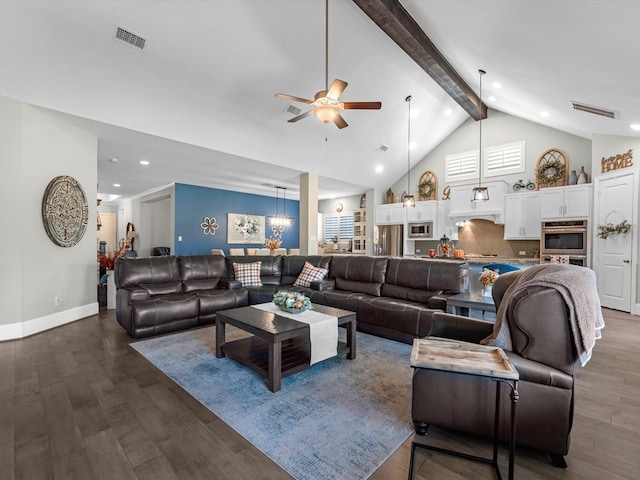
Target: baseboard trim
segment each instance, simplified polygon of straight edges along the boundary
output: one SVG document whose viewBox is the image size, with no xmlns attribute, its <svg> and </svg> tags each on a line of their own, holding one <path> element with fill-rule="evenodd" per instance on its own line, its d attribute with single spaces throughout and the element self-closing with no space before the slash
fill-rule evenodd
<svg viewBox="0 0 640 480">
<path fill-rule="evenodd" d="M 33 335 L 71 322 L 97 314 L 99 311 L 99 305 L 97 301 L 89 304 L 81 306 L 22 322 L 4 325 L 0 325 L 0 341 L 4 341 L 18 339 Z"/>
</svg>

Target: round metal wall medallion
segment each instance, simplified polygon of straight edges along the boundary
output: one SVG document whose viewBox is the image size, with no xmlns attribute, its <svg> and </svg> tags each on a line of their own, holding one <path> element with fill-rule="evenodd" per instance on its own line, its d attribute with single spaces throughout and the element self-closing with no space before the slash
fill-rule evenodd
<svg viewBox="0 0 640 480">
<path fill-rule="evenodd" d="M 42 209 L 43 224 L 49 238 L 57 245 L 64 247 L 71 247 L 78 243 L 84 235 L 88 221 L 88 206 L 86 197 L 83 189 L 77 180 L 69 176 L 57 176 L 48 185 L 43 196 Z"/>
</svg>

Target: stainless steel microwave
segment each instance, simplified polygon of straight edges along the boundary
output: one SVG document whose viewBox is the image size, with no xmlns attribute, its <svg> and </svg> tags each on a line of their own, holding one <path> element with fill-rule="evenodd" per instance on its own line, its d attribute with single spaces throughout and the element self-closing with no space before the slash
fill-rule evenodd
<svg viewBox="0 0 640 480">
<path fill-rule="evenodd" d="M 542 256 L 553 255 L 586 256 L 588 251 L 588 232 L 586 220 L 576 220 L 574 221 L 550 221 L 542 222 L 541 241 L 540 253 Z"/>
<path fill-rule="evenodd" d="M 433 238 L 433 222 L 421 222 L 417 223 L 408 223 L 407 233 L 407 237 L 411 239 L 429 239 Z"/>
</svg>

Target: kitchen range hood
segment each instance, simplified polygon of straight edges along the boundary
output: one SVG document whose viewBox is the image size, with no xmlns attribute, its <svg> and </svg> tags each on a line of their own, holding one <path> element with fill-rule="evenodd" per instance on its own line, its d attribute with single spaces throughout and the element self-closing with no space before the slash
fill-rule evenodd
<svg viewBox="0 0 640 480">
<path fill-rule="evenodd" d="M 504 181 L 484 182 L 489 192 L 489 201 L 476 202 L 472 201 L 475 184 L 463 185 L 455 185 L 450 187 L 451 203 L 451 208 L 449 214 L 449 220 L 454 224 L 462 223 L 468 220 L 480 219 L 487 220 L 497 224 L 504 224 L 504 212 L 505 208 L 504 201 L 504 196 L 508 191 L 508 184 Z"/>
</svg>

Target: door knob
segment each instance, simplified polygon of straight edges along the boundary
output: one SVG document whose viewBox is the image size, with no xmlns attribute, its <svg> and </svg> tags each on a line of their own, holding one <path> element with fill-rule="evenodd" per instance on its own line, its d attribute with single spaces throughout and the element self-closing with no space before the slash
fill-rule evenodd
<svg viewBox="0 0 640 480">
<path fill-rule="evenodd" d="M 626 263 L 630 263 L 630 260 L 628 259 L 624 259 L 623 262 Z"/>
</svg>

